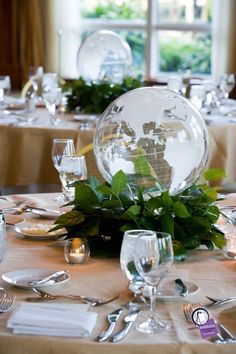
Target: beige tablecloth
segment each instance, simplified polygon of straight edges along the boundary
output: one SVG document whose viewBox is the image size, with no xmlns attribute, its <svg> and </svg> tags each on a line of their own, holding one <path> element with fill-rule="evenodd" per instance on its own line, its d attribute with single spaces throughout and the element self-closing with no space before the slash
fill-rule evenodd
<svg viewBox="0 0 236 354">
<path fill-rule="evenodd" d="M 42 268 L 54 270 L 66 269 L 70 272 L 71 278 L 68 282 L 50 290 L 58 294 L 83 294 L 105 298 L 120 293 L 120 298 L 114 302 L 104 306 L 89 309 L 98 313 L 97 324 L 91 336 L 83 339 L 75 338 L 47 337 L 20 335 L 13 335 L 10 330 L 6 329 L 6 323 L 11 313 L 1 314 L 0 331 L 0 354 L 50 354 L 111 354 L 119 353 L 134 354 L 200 354 L 204 353 L 213 354 L 225 353 L 232 354 L 236 351 L 236 344 L 224 345 L 213 344 L 208 341 L 201 339 L 197 330 L 189 330 L 182 311 L 182 303 L 187 302 L 206 303 L 205 295 L 221 297 L 236 295 L 236 262 L 227 260 L 220 251 L 195 250 L 189 253 L 187 261 L 183 263 L 176 263 L 171 275 L 173 279 L 179 277 L 199 287 L 197 292 L 185 298 L 179 297 L 175 299 L 159 300 L 157 308 L 160 317 L 170 321 L 172 329 L 166 332 L 154 335 L 145 335 L 138 332 L 133 328 L 127 337 L 122 341 L 115 344 L 109 343 L 97 343 L 93 340 L 106 326 L 106 315 L 130 299 L 131 294 L 127 287 L 127 280 L 121 271 L 118 259 L 99 259 L 91 258 L 87 264 L 81 265 L 70 265 L 65 263 L 63 255 L 63 241 L 32 241 L 17 236 L 13 229 L 9 227 L 8 232 L 9 247 L 4 260 L 0 265 L 0 274 L 18 269 Z M 211 316 L 222 321 L 236 336 L 236 307 L 232 304 L 230 306 L 211 311 Z M 10 200 L 26 200 L 42 206 L 58 207 L 57 202 L 53 201 L 54 194 L 22 195 L 9 197 Z M 12 311 L 29 296 L 36 296 L 29 290 L 18 289 L 0 281 L 0 286 L 4 286 L 9 292 L 16 294 L 17 300 Z M 28 213 L 22 216 L 34 222 L 48 222 Z M 7 201 L 0 201 L 0 208 L 7 205 Z"/>
<path fill-rule="evenodd" d="M 17 126 L 5 125 L 0 125 L 0 186 L 20 186 L 32 184 L 60 184 L 58 173 L 53 165 L 51 157 L 52 142 L 54 138 L 62 139 L 63 138 L 69 138 L 73 139 L 78 153 L 86 146 L 92 143 L 94 130 L 92 129 L 83 130 L 79 129 L 80 123 L 74 120 L 72 115 L 60 115 L 61 121 L 60 125 L 52 126 L 48 125 L 48 113 L 43 109 L 39 109 L 36 113 L 40 118 L 32 125 Z M 101 178 L 95 163 L 91 145 L 85 153 L 89 175 L 95 175 Z"/>
</svg>

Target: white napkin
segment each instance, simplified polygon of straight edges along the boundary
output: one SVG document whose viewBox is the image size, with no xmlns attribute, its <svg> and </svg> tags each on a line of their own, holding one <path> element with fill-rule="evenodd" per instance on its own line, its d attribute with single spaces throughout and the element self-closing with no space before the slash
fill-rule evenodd
<svg viewBox="0 0 236 354">
<path fill-rule="evenodd" d="M 13 333 L 18 334 L 43 335 L 52 336 L 82 337 L 89 336 L 94 328 L 96 322 L 97 314 L 90 312 L 86 312 L 88 305 L 74 304 L 65 304 L 61 303 L 53 304 L 37 304 L 23 303 L 10 317 L 7 323 L 7 327 L 13 329 Z"/>
</svg>

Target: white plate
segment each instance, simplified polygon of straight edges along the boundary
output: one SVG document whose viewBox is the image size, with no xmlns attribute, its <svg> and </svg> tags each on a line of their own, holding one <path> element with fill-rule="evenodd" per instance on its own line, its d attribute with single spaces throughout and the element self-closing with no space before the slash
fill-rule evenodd
<svg viewBox="0 0 236 354">
<path fill-rule="evenodd" d="M 32 213 L 42 218 L 51 219 L 55 219 L 59 217 L 59 216 L 63 214 L 62 213 L 56 210 L 42 210 L 35 208 L 37 209 L 32 208 L 30 211 Z"/>
<path fill-rule="evenodd" d="M 175 284 L 174 280 L 170 280 L 166 282 L 165 282 L 158 292 L 157 294 L 157 298 L 162 299 L 181 299 L 185 298 L 180 295 L 181 287 L 176 284 Z M 199 291 L 199 287 L 195 284 L 190 282 L 184 281 L 189 291 L 187 296 L 192 295 L 198 292 Z M 144 297 L 149 297 L 149 292 L 147 286 L 145 286 L 143 292 Z M 132 291 L 133 291 L 133 287 L 131 283 L 128 288 Z"/>
<path fill-rule="evenodd" d="M 9 214 L 5 214 L 6 224 L 10 225 L 14 225 L 24 222 L 25 219 L 16 215 Z"/>
<path fill-rule="evenodd" d="M 34 286 L 28 284 L 30 281 L 39 280 L 58 271 L 59 270 L 37 269 L 22 269 L 24 270 L 20 270 L 4 273 L 2 276 L 2 280 L 11 285 L 21 288 L 28 289 L 32 289 Z M 45 283 L 38 286 L 39 288 L 52 286 L 62 284 L 66 282 L 70 279 L 70 277 L 69 273 L 64 273 L 58 280 L 57 278 L 57 282 L 53 284 L 49 283 Z"/>
<path fill-rule="evenodd" d="M 50 240 L 59 238 L 66 234 L 66 230 L 65 229 L 61 229 L 48 233 L 47 228 L 48 230 L 52 228 L 57 225 L 51 224 L 38 224 L 40 223 L 30 224 L 25 223 L 19 226 L 18 225 L 14 227 L 14 230 L 19 234 L 25 238 L 33 240 Z"/>
</svg>

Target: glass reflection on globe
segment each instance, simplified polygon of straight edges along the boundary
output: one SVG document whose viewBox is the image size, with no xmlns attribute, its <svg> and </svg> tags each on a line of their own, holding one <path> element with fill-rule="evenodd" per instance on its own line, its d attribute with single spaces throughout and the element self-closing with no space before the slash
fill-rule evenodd
<svg viewBox="0 0 236 354">
<path fill-rule="evenodd" d="M 170 194 L 174 195 L 187 188 L 198 178 L 205 165 L 208 155 L 208 135 L 205 123 L 199 111 L 189 101 L 178 94 L 169 90 L 155 87 L 146 87 L 130 91 L 121 96 L 111 103 L 101 116 L 97 125 L 94 137 L 94 152 L 99 170 L 106 181 L 110 182 L 113 175 L 121 169 L 127 176 L 130 190 L 135 194 L 140 186 L 150 193 L 157 194 L 168 189 Z"/>
<path fill-rule="evenodd" d="M 121 36 L 114 32 L 105 30 L 101 30 L 94 33 L 84 41 L 84 42 L 80 47 L 77 54 L 77 66 L 80 76 L 87 81 L 95 81 L 108 80 L 109 82 L 116 83 L 121 82 L 124 76 L 128 74 L 129 68 L 132 62 L 132 57 L 131 50 L 127 42 L 123 40 Z"/>
</svg>

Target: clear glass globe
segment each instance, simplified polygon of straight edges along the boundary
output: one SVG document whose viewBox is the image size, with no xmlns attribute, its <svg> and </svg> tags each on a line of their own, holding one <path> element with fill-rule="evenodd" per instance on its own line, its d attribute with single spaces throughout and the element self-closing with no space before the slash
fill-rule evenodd
<svg viewBox="0 0 236 354">
<path fill-rule="evenodd" d="M 170 194 L 174 195 L 187 188 L 198 178 L 205 165 L 208 155 L 208 132 L 204 121 L 200 113 L 191 102 L 174 92 L 169 90 L 155 87 L 144 87 L 127 92 L 111 103 L 101 116 L 97 125 L 94 137 L 94 152 L 99 170 L 106 181 L 111 182 L 112 177 L 118 170 L 123 170 L 127 176 L 129 188 L 132 193 L 136 193 L 139 187 L 143 187 L 147 193 L 158 194 L 168 189 Z"/>
<path fill-rule="evenodd" d="M 77 66 L 79 74 L 85 81 L 97 81 L 106 80 L 112 83 L 117 83 L 122 81 L 123 77 L 129 73 L 129 69 L 132 62 L 132 57 L 131 50 L 127 42 L 123 40 L 121 36 L 114 32 L 105 30 L 101 30 L 94 33 L 86 39 L 80 47 L 77 53 Z"/>
</svg>

